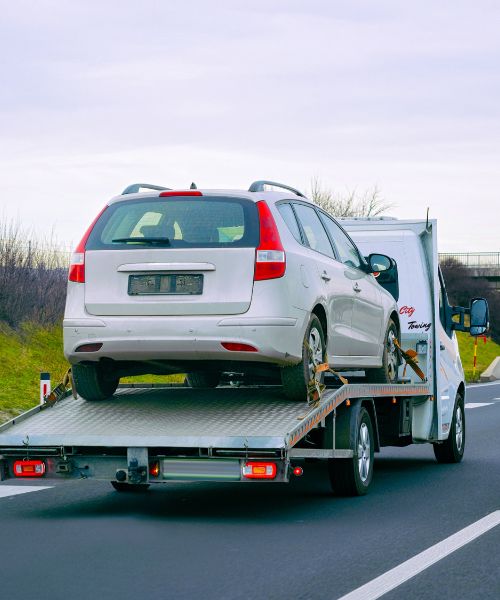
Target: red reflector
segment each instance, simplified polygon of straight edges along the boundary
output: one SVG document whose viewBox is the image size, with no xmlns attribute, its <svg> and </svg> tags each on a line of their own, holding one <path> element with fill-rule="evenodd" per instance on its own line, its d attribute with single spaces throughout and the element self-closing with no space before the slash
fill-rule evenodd
<svg viewBox="0 0 500 600">
<path fill-rule="evenodd" d="M 260 240 L 256 253 L 254 279 L 255 281 L 279 278 L 285 274 L 286 266 L 286 259 L 284 250 L 275 221 L 269 208 L 265 201 L 258 201 L 257 206 L 259 215 L 260 231 Z"/>
<path fill-rule="evenodd" d="M 158 477 L 158 476 L 160 472 L 160 465 L 158 461 L 156 461 L 149 464 L 149 472 L 150 476 L 154 477 Z"/>
<path fill-rule="evenodd" d="M 277 467 L 276 463 L 272 462 L 248 462 L 243 465 L 242 469 L 242 473 L 245 478 L 254 479 L 275 479 L 277 471 Z"/>
<path fill-rule="evenodd" d="M 42 477 L 45 473 L 45 463 L 41 460 L 20 460 L 14 462 L 13 469 L 15 477 Z"/>
<path fill-rule="evenodd" d="M 293 468 L 293 474 L 296 476 L 302 476 L 303 472 L 303 468 L 299 466 L 297 466 Z"/>
<path fill-rule="evenodd" d="M 250 345 L 241 343 L 226 342 L 222 342 L 221 345 L 226 349 L 230 351 L 241 352 L 257 352 L 256 348 Z"/>
<path fill-rule="evenodd" d="M 88 344 L 85 344 L 81 345 L 76 348 L 75 352 L 93 352 L 97 351 L 101 349 L 103 345 L 102 343 L 92 343 Z"/>
<path fill-rule="evenodd" d="M 169 190 L 170 191 L 161 192 L 158 197 L 186 196 L 202 196 L 202 193 L 198 190 L 183 190 L 179 191 Z"/>
</svg>

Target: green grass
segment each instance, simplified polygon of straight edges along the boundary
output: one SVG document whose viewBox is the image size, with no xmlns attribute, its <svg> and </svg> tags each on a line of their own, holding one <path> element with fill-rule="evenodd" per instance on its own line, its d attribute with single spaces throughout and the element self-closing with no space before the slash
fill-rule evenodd
<svg viewBox="0 0 500 600">
<path fill-rule="evenodd" d="M 486 345 L 482 338 L 478 338 L 477 343 L 477 361 L 475 378 L 473 375 L 473 364 L 474 338 L 467 333 L 457 332 L 460 354 L 467 382 L 478 381 L 480 375 L 491 363 L 497 356 L 500 356 L 500 345 L 487 338 Z"/>
<path fill-rule="evenodd" d="M 15 331 L 0 323 L 0 423 L 38 404 L 39 398 L 39 372 L 50 371 L 53 386 L 59 383 L 69 366 L 63 356 L 62 335 L 61 325 L 47 328 L 32 324 L 25 324 L 20 331 Z M 481 337 L 478 339 L 476 380 L 496 356 L 500 356 L 500 346 L 489 339 L 485 345 Z M 472 371 L 474 340 L 470 335 L 458 332 L 458 338 L 461 357 L 467 381 L 473 381 Z M 124 378 L 121 382 L 182 382 L 185 376 L 157 376 L 146 375 L 138 377 Z"/>
<path fill-rule="evenodd" d="M 39 400 L 39 380 L 40 372 L 50 372 L 53 386 L 57 385 L 62 379 L 69 366 L 63 355 L 62 326 L 54 326 L 49 328 L 31 324 L 24 324 L 19 331 L 15 331 L 0 322 L 0 423 L 38 404 Z M 157 376 L 145 375 L 136 377 L 122 378 L 121 383 L 140 382 L 183 382 L 184 375 L 168 376 Z"/>
</svg>

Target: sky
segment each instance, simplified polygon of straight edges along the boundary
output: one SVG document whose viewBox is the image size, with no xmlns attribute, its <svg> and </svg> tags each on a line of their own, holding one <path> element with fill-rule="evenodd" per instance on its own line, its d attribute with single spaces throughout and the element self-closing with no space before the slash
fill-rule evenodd
<svg viewBox="0 0 500 600">
<path fill-rule="evenodd" d="M 200 188 L 247 188 L 254 179 L 272 179 L 309 191 L 313 177 L 342 197 L 354 191 L 361 195 L 377 186 L 383 200 L 393 206 L 387 213 L 398 218 L 424 218 L 428 206 L 431 218 L 437 218 L 440 252 L 500 252 L 500 1 L 450 1 L 268 0 L 197 1 L 107 0 L 0 0 L 0 222 L 16 220 L 35 237 L 55 237 L 61 245 L 75 245 L 103 204 L 133 182 L 148 182 L 182 190 L 194 180 Z"/>
</svg>

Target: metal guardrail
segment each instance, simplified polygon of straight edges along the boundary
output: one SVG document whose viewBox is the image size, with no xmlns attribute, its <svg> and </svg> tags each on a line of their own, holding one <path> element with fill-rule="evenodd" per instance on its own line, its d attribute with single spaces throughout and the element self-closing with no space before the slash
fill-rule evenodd
<svg viewBox="0 0 500 600">
<path fill-rule="evenodd" d="M 500 252 L 479 252 L 477 253 L 440 253 L 439 258 L 440 262 L 449 259 L 453 259 L 459 262 L 466 267 L 477 268 L 500 268 Z"/>
</svg>

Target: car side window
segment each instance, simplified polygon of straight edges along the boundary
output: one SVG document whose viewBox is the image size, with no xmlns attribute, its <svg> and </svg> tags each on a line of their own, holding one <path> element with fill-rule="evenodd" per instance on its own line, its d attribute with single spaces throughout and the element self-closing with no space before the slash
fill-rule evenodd
<svg viewBox="0 0 500 600">
<path fill-rule="evenodd" d="M 320 212 L 321 219 L 332 238 L 337 250 L 341 262 L 351 267 L 357 268 L 361 268 L 361 262 L 357 248 L 355 246 L 336 222 L 325 214 Z"/>
<path fill-rule="evenodd" d="M 307 242 L 311 249 L 318 251 L 332 258 L 335 258 L 332 246 L 324 228 L 315 210 L 311 207 L 296 203 L 294 206 L 295 211 L 304 231 L 307 241 Z"/>
<path fill-rule="evenodd" d="M 278 205 L 278 209 L 286 224 L 294 237 L 299 243 L 303 243 L 299 227 L 297 223 L 295 215 L 292 208 L 290 204 L 285 203 Z"/>
</svg>

